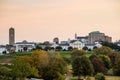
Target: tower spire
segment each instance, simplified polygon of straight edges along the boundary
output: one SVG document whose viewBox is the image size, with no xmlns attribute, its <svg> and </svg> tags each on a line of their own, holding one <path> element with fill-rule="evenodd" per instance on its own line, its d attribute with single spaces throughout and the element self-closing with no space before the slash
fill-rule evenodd
<svg viewBox="0 0 120 80">
<path fill-rule="evenodd" d="M 77 39 L 77 34 L 75 32 L 75 39 Z"/>
</svg>

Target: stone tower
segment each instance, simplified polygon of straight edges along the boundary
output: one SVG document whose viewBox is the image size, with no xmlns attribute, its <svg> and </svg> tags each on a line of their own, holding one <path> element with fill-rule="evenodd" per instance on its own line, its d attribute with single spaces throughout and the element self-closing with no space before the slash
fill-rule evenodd
<svg viewBox="0 0 120 80">
<path fill-rule="evenodd" d="M 9 30 L 9 45 L 14 45 L 15 41 L 15 32 L 14 28 L 11 27 Z"/>
<path fill-rule="evenodd" d="M 75 32 L 75 38 L 77 41 L 77 34 Z"/>
</svg>

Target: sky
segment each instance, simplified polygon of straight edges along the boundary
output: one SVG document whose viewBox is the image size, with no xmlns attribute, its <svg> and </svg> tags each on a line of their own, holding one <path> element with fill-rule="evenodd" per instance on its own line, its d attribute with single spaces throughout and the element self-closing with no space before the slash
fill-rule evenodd
<svg viewBox="0 0 120 80">
<path fill-rule="evenodd" d="M 107 35 L 112 37 L 113 41 L 119 40 L 120 38 L 120 0 L 0 0 L 0 44 L 8 44 L 9 42 L 9 28 L 11 27 L 15 28 L 15 42 L 19 42 L 25 40 L 32 42 L 37 42 L 52 41 L 54 37 L 58 37 L 60 41 L 64 40 L 68 40 L 68 38 L 72 39 L 74 38 L 74 34 L 77 33 L 78 36 L 85 36 L 89 34 L 90 32 L 95 31 L 99 31 L 106 34 Z"/>
</svg>

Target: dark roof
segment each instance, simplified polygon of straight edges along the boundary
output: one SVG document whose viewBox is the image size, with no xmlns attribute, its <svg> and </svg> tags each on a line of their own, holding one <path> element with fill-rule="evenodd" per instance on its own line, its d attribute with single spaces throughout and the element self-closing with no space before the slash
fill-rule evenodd
<svg viewBox="0 0 120 80">
<path fill-rule="evenodd" d="M 94 31 L 89 33 L 93 34 L 99 34 L 101 32 L 97 31 Z"/>
<path fill-rule="evenodd" d="M 77 41 L 83 42 L 80 40 L 71 40 L 70 43 L 73 43 Z"/>
<path fill-rule="evenodd" d="M 85 44 L 85 46 L 95 46 L 95 44 Z"/>
<path fill-rule="evenodd" d="M 67 44 L 58 44 L 61 46 L 69 46 L 69 44 L 65 43 Z"/>
<path fill-rule="evenodd" d="M 33 42 L 28 42 L 25 40 L 21 42 L 17 42 L 16 44 L 36 44 Z"/>
<path fill-rule="evenodd" d="M 78 40 L 71 40 L 70 43 L 73 43 Z"/>
<path fill-rule="evenodd" d="M 6 48 L 6 46 L 4 45 L 0 45 L 0 48 Z"/>
<path fill-rule="evenodd" d="M 84 37 L 77 37 L 77 39 L 88 39 L 88 36 Z"/>
</svg>

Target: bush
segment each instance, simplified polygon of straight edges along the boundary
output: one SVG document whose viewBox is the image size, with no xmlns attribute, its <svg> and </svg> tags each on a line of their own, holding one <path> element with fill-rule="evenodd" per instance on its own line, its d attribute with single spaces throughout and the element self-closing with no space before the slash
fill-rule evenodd
<svg viewBox="0 0 120 80">
<path fill-rule="evenodd" d="M 97 73 L 95 76 L 95 80 L 105 80 L 105 78 L 104 74 L 100 73 Z"/>
</svg>

